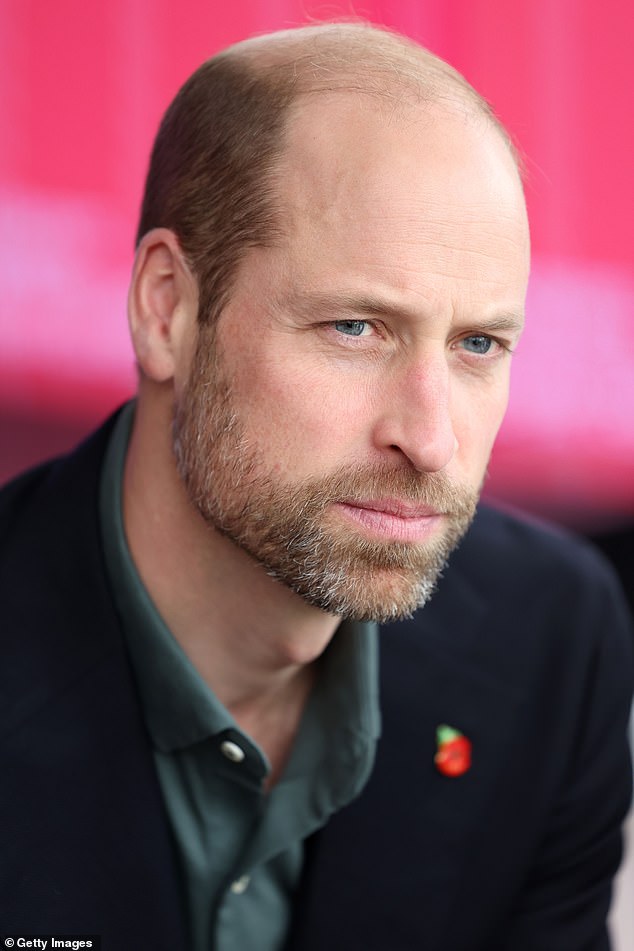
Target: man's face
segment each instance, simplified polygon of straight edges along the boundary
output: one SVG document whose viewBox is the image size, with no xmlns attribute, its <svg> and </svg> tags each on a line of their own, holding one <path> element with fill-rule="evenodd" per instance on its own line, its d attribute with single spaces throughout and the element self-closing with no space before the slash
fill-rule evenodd
<svg viewBox="0 0 634 951">
<path fill-rule="evenodd" d="M 440 570 L 472 519 L 492 445 L 506 407 L 511 350 L 519 337 L 528 270 L 528 231 L 520 182 L 505 144 L 484 119 L 419 107 L 388 116 L 373 101 L 341 94 L 304 104 L 290 115 L 287 149 L 278 178 L 285 234 L 274 247 L 249 251 L 239 268 L 232 298 L 213 330 L 201 330 L 193 366 L 175 404 L 175 453 L 190 496 L 205 519 L 310 603 L 336 615 L 382 621 L 407 615 L 429 597 Z"/>
</svg>

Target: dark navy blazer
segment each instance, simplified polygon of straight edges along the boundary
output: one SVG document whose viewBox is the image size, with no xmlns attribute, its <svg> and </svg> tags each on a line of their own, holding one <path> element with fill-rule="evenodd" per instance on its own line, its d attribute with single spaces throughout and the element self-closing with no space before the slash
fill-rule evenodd
<svg viewBox="0 0 634 951">
<path fill-rule="evenodd" d="M 625 609 L 612 573 L 587 545 L 483 507 L 430 603 L 413 620 L 386 626 L 381 635 L 381 696 L 383 727 L 375 768 L 364 793 L 307 842 L 305 869 L 296 899 L 288 951 L 603 951 L 609 947 L 604 925 L 612 877 L 621 856 L 620 824 L 632 795 L 626 728 L 633 677 L 632 642 Z M 172 842 L 150 747 L 105 572 L 99 536 L 98 480 L 109 424 L 73 455 L 28 473 L 0 493 L 0 934 L 101 934 L 105 951 L 187 951 L 187 934 Z M 471 770 L 457 778 L 442 776 L 434 765 L 436 727 L 444 722 L 462 731 L 474 745 Z"/>
</svg>

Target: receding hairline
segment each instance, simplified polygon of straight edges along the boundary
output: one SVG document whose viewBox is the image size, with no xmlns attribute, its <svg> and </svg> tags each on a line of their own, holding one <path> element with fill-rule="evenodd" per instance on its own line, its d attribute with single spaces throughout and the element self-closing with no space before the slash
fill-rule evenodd
<svg viewBox="0 0 634 951">
<path fill-rule="evenodd" d="M 489 104 L 455 68 L 411 39 L 387 29 L 363 22 L 331 22 L 311 25 L 255 36 L 239 42 L 218 53 L 214 59 L 227 60 L 256 77 L 284 77 L 289 88 L 291 100 L 311 94 L 333 92 L 355 92 L 387 100 L 392 104 L 432 104 L 461 109 L 489 120 L 508 145 L 518 166 L 518 156 L 507 131 Z"/>
<path fill-rule="evenodd" d="M 280 178 L 294 120 L 314 96 L 356 95 L 361 107 L 370 96 L 387 124 L 409 107 L 458 113 L 468 121 L 482 122 L 501 137 L 521 175 L 521 167 L 509 136 L 486 102 L 456 70 L 429 51 L 401 35 L 365 23 L 329 22 L 250 38 L 229 47 L 204 62 L 183 84 L 163 116 L 152 150 L 136 236 L 137 245 L 150 230 L 161 227 L 172 230 L 199 285 L 199 318 L 201 323 L 214 320 L 228 301 L 238 264 L 249 248 L 266 246 L 276 241 L 283 231 Z"/>
</svg>

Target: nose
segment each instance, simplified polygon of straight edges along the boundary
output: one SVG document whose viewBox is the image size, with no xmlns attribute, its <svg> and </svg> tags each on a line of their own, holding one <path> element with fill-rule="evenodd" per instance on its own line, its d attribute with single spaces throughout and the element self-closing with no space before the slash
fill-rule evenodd
<svg viewBox="0 0 634 951">
<path fill-rule="evenodd" d="M 374 432 L 376 447 L 383 452 L 389 450 L 404 455 L 418 471 L 435 472 L 442 470 L 451 462 L 458 448 L 452 413 L 450 385 L 450 374 L 446 359 L 442 357 L 437 359 L 417 360 L 415 364 L 400 370 L 393 369 L 390 379 L 387 383 Z"/>
</svg>

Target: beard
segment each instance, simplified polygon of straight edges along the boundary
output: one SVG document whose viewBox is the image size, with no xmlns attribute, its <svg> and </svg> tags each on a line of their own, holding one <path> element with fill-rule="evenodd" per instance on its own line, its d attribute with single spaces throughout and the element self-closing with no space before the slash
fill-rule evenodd
<svg viewBox="0 0 634 951">
<path fill-rule="evenodd" d="M 323 477 L 289 483 L 275 475 L 275 459 L 266 457 L 265 447 L 250 440 L 243 420 L 237 411 L 231 383 L 215 340 L 215 329 L 201 327 L 190 379 L 174 409 L 173 446 L 177 467 L 191 501 L 205 521 L 260 563 L 270 576 L 286 585 L 310 604 L 338 617 L 383 623 L 408 617 L 431 597 L 450 554 L 466 532 L 474 516 L 479 492 L 452 484 L 444 474 L 419 472 L 409 465 L 398 468 L 385 464 L 348 466 Z M 442 514 L 442 530 L 419 544 L 389 540 L 371 540 L 332 514 L 334 502 L 356 503 L 380 498 L 397 498 L 405 505 L 426 506 Z"/>
</svg>

